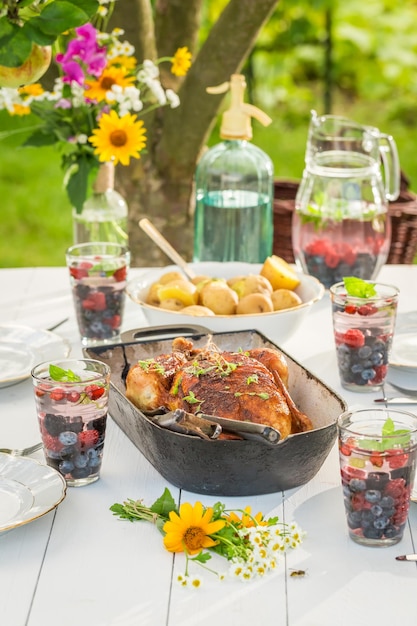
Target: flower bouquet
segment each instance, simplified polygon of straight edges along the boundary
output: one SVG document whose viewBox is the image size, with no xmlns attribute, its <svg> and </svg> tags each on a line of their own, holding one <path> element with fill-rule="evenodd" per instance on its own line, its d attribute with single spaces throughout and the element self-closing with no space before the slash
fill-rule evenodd
<svg viewBox="0 0 417 626">
<path fill-rule="evenodd" d="M 129 42 L 120 40 L 124 32 L 117 28 L 107 33 L 89 22 L 64 35 L 58 42 L 61 51 L 56 54 L 55 59 L 60 73 L 51 91 L 44 90 L 41 84 L 36 83 L 17 88 L 0 88 L 0 109 L 6 109 L 10 115 L 31 115 L 39 121 L 23 145 L 37 147 L 56 144 L 62 151 L 62 165 L 65 172 L 64 181 L 71 204 L 80 213 L 100 164 L 106 162 L 128 165 L 131 158 L 139 158 L 146 145 L 146 129 L 142 117 L 154 109 L 167 105 L 173 108 L 179 106 L 179 98 L 173 90 L 163 88 L 159 79 L 159 63 L 170 62 L 172 73 L 177 76 L 184 76 L 191 64 L 191 55 L 187 48 L 181 48 L 171 57 L 164 57 L 155 61 L 145 60 L 139 65 L 134 55 L 134 48 Z M 102 20 L 114 6 L 114 0 L 101 0 L 100 9 L 95 22 Z"/>
<path fill-rule="evenodd" d="M 214 574 L 222 581 L 227 577 L 245 582 L 261 577 L 277 568 L 279 555 L 301 544 L 304 534 L 295 521 L 289 524 L 280 523 L 277 517 L 265 519 L 261 512 L 252 515 L 250 506 L 240 510 L 227 510 L 223 503 L 218 502 L 212 507 L 204 507 L 200 501 L 192 505 L 186 501 L 178 509 L 170 492 L 167 487 L 161 497 L 149 508 L 140 501 L 129 500 L 121 504 L 117 503 L 110 507 L 111 512 L 122 520 L 135 521 L 148 521 L 154 523 L 164 536 L 163 541 L 165 548 L 171 553 L 184 553 L 186 561 L 184 575 L 180 574 L 177 579 L 181 586 L 199 587 L 202 579 L 190 575 L 190 564 L 195 563 Z M 211 553 L 217 554 L 229 561 L 229 571 L 225 573 L 218 573 L 206 565 L 211 558 Z"/>
</svg>

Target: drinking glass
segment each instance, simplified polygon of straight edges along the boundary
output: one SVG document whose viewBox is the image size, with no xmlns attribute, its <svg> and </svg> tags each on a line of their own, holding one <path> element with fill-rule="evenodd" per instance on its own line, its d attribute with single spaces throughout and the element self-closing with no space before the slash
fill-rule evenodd
<svg viewBox="0 0 417 626">
<path fill-rule="evenodd" d="M 59 471 L 66 478 L 67 485 L 76 487 L 89 484 L 99 479 L 102 460 L 107 417 L 110 369 L 105 363 L 91 359 L 63 359 L 65 360 L 44 362 L 35 366 L 31 372 L 38 418 L 44 453 L 47 464 Z"/>
<path fill-rule="evenodd" d="M 411 413 L 383 408 L 347 411 L 338 418 L 338 434 L 340 467 L 346 517 L 350 537 L 359 544 L 370 546 L 389 546 L 397 543 L 402 539 L 407 520 L 412 489 L 415 475 L 417 455 L 417 416 Z"/>
<path fill-rule="evenodd" d="M 394 332 L 399 291 L 395 286 L 378 283 L 373 283 L 377 295 L 365 297 L 360 297 L 348 295 L 344 283 L 344 281 L 331 286 L 330 293 L 332 304 L 332 315 L 338 366 L 341 383 L 343 387 L 351 391 L 367 392 L 379 389 L 384 383 L 388 369 L 388 361 Z"/>
<path fill-rule="evenodd" d="M 120 244 L 105 242 L 76 244 L 66 251 L 66 260 L 70 275 L 74 303 L 82 345 L 87 346 L 117 342 L 119 340 L 125 302 L 125 289 L 130 261 L 130 253 L 128 249 Z"/>
</svg>

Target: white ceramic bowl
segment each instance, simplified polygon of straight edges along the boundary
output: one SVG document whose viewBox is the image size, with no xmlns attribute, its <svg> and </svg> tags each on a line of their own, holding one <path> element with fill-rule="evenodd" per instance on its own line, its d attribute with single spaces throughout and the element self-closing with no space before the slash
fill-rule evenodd
<svg viewBox="0 0 417 626">
<path fill-rule="evenodd" d="M 323 285 L 314 277 L 297 272 L 301 282 L 295 290 L 302 300 L 302 304 L 289 309 L 269 313 L 240 315 L 195 316 L 184 314 L 180 311 L 171 311 L 146 304 L 145 300 L 150 287 L 153 283 L 157 282 L 159 277 L 170 271 L 181 271 L 176 265 L 150 270 L 129 282 L 126 289 L 130 298 L 140 306 L 148 322 L 151 326 L 192 324 L 202 326 L 214 332 L 223 332 L 249 330 L 257 330 L 280 345 L 292 336 L 307 315 L 312 305 L 323 297 L 325 290 Z M 253 264 L 238 262 L 200 262 L 188 264 L 196 275 L 205 275 L 215 278 L 230 278 L 241 275 L 256 274 L 260 272 L 262 264 Z"/>
</svg>

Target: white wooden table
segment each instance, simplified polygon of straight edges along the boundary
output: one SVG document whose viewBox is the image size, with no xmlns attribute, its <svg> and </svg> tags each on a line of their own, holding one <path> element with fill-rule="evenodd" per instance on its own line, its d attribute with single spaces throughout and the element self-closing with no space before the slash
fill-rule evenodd
<svg viewBox="0 0 417 626">
<path fill-rule="evenodd" d="M 109 419 L 101 477 L 97 483 L 80 489 L 69 488 L 65 499 L 56 510 L 26 525 L 0 535 L 0 623 L 9 626 L 207 626 L 222 624 L 229 626 L 393 626 L 415 626 L 417 622 L 417 564 L 395 561 L 395 555 L 417 551 L 417 504 L 412 502 L 408 525 L 402 542 L 394 547 L 377 549 L 358 546 L 348 538 L 343 508 L 336 446 L 314 480 L 299 489 L 257 497 L 224 499 L 180 492 L 157 473 L 113 421 Z M 251 505 L 253 511 L 297 521 L 308 534 L 301 547 L 282 558 L 276 572 L 258 581 L 245 584 L 234 581 L 221 583 L 207 573 L 199 590 L 182 589 L 175 581 L 175 574 L 183 572 L 183 557 L 175 558 L 163 549 L 161 536 L 151 524 L 122 522 L 111 514 L 109 507 L 128 498 L 141 499 L 151 505 L 167 485 L 176 499 L 193 502 L 200 499 L 207 506 L 220 499 L 233 509 Z M 0 271 L 0 323 L 10 322 L 46 328 L 68 315 L 70 319 L 56 331 L 71 342 L 73 356 L 82 356 L 66 268 L 5 269 Z M 371 406 L 377 394 L 356 394 L 343 391 L 338 378 L 331 326 L 330 302 L 327 295 L 312 310 L 297 335 L 283 345 L 286 351 L 323 379 L 344 397 L 350 406 Z M 39 440 L 31 380 L 0 390 L 0 446 L 17 447 L 28 445 Z M 417 266 L 385 266 L 378 279 L 400 286 L 399 314 L 417 309 Z M 145 322 L 135 305 L 128 301 L 123 330 L 144 326 Z M 290 576 L 292 568 L 306 570 L 306 576 L 299 578 Z M 42 451 L 33 456 L 43 462 Z M 227 563 L 219 558 L 219 567 Z"/>
</svg>

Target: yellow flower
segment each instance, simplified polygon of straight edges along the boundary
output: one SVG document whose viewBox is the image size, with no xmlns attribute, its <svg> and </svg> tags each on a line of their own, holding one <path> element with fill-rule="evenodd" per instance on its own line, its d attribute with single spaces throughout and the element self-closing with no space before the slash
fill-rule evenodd
<svg viewBox="0 0 417 626">
<path fill-rule="evenodd" d="M 13 116 L 16 115 L 20 116 L 29 115 L 31 112 L 30 107 L 22 104 L 17 104 L 16 102 L 13 106 L 13 110 L 9 113 Z"/>
<path fill-rule="evenodd" d="M 227 520 L 241 527 L 248 528 L 260 525 L 264 526 L 268 523 L 263 520 L 263 514 L 260 512 L 253 516 L 251 514 L 251 506 L 246 506 L 241 518 L 234 512 L 232 512 L 226 516 Z"/>
<path fill-rule="evenodd" d="M 185 76 L 187 72 L 191 65 L 192 56 L 190 52 L 187 47 L 182 47 L 177 50 L 173 58 L 171 70 L 172 73 L 177 76 Z"/>
<path fill-rule="evenodd" d="M 185 551 L 190 555 L 199 553 L 202 549 L 212 547 L 218 543 L 218 542 L 209 536 L 223 528 L 225 524 L 224 520 L 211 521 L 214 512 L 212 508 L 203 509 L 203 504 L 197 501 L 193 507 L 190 503 L 182 504 L 179 511 L 179 515 L 172 510 L 169 515 L 169 519 L 164 525 L 163 529 L 166 534 L 164 538 L 164 544 L 167 550 L 171 552 L 181 552 Z"/>
<path fill-rule="evenodd" d="M 130 71 L 135 69 L 137 62 L 133 56 L 119 55 L 108 60 L 108 68 L 113 66 L 122 67 L 127 71 Z"/>
<path fill-rule="evenodd" d="M 84 98 L 97 101 L 98 102 L 105 101 L 107 92 L 110 91 L 113 85 L 118 85 L 124 88 L 134 84 L 135 76 L 128 76 L 126 69 L 122 67 L 111 66 L 104 69 L 104 70 L 100 77 L 95 81 L 86 81 L 87 88 L 84 93 Z"/>
<path fill-rule="evenodd" d="M 113 161 L 116 166 L 119 162 L 123 165 L 129 165 L 130 161 L 130 157 L 135 158 L 140 158 L 140 151 L 145 147 L 146 143 L 145 129 L 142 120 L 136 121 L 137 116 L 129 113 L 120 118 L 115 111 L 111 110 L 109 114 L 103 114 L 100 119 L 98 128 L 94 130 L 92 135 L 88 139 L 95 148 L 94 152 L 99 158 L 101 162 Z"/>
<path fill-rule="evenodd" d="M 40 83 L 35 83 L 33 84 L 27 85 L 20 88 L 18 90 L 19 95 L 24 98 L 29 96 L 34 97 L 42 95 L 44 93 L 44 89 L 42 87 Z"/>
</svg>

